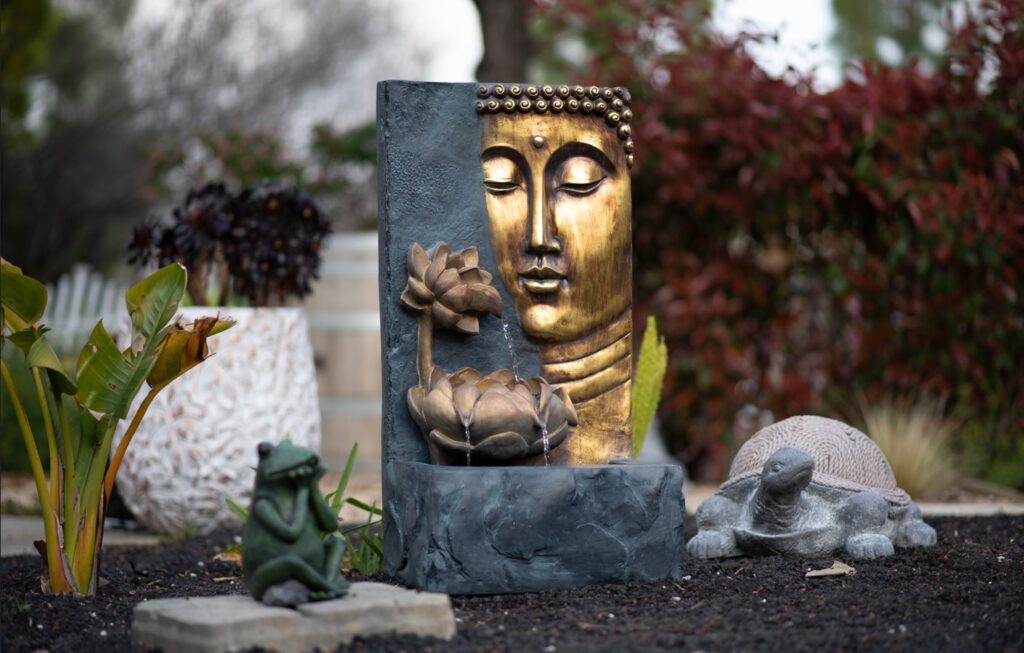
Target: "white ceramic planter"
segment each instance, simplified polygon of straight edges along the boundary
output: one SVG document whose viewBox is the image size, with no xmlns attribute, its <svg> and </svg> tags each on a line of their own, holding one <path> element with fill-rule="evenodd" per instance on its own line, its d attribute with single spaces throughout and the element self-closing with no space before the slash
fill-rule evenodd
<svg viewBox="0 0 1024 653">
<path fill-rule="evenodd" d="M 126 453 L 116 481 L 125 502 L 140 523 L 155 532 L 170 533 L 189 531 L 204 534 L 237 519 L 225 504 L 228 497 L 247 507 L 252 489 L 258 442 L 288 439 L 297 444 L 319 451 L 321 431 L 317 384 L 306 316 L 301 308 L 238 308 L 196 307 L 182 310 L 186 322 L 202 316 L 220 314 L 238 321 L 233 328 L 208 340 L 212 357 L 165 388 L 153 402 Z M 115 448 L 126 426 L 123 422 L 115 437 Z M 145 394 L 140 391 L 136 406 Z"/>
</svg>

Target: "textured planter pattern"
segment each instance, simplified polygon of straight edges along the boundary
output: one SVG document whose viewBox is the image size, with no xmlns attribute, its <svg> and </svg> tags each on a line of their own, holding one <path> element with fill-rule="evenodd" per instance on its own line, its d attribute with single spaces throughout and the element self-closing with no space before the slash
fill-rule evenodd
<svg viewBox="0 0 1024 653">
<path fill-rule="evenodd" d="M 205 534 L 236 518 L 224 502 L 229 498 L 246 506 L 252 490 L 257 444 L 262 441 L 276 442 L 286 439 L 319 452 L 321 427 L 315 371 L 305 312 L 297 308 L 190 308 L 183 311 L 185 321 L 219 312 L 238 321 L 235 327 L 210 340 L 213 357 L 166 388 L 153 403 L 129 447 L 118 476 L 118 486 L 129 508 L 141 524 L 157 532 L 172 533 L 187 530 Z M 123 423 L 114 439 L 119 440 L 124 430 Z"/>
</svg>

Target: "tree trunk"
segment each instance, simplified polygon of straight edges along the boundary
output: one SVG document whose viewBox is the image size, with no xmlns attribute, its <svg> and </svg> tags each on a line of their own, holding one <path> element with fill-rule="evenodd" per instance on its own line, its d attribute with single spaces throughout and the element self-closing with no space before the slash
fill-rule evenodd
<svg viewBox="0 0 1024 653">
<path fill-rule="evenodd" d="M 484 53 L 476 72 L 477 80 L 487 82 L 526 82 L 526 66 L 531 53 L 531 44 L 527 28 L 527 15 L 526 0 L 474 0 L 480 15 L 484 47 Z"/>
</svg>

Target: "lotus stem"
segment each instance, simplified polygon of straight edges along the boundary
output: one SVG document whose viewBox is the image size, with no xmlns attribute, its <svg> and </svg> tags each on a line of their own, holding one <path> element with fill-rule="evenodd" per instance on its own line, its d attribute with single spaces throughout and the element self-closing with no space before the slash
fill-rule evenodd
<svg viewBox="0 0 1024 653">
<path fill-rule="evenodd" d="M 418 324 L 417 333 L 417 372 L 420 385 L 425 388 L 429 386 L 430 380 L 434 366 L 432 358 L 433 321 L 429 308 L 419 314 L 417 320 Z"/>
</svg>

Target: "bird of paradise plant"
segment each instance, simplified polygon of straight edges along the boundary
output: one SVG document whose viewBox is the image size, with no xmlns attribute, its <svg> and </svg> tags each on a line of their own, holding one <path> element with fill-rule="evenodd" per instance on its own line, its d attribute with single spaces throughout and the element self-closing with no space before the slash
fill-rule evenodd
<svg viewBox="0 0 1024 653">
<path fill-rule="evenodd" d="M 96 592 L 105 513 L 121 461 L 146 412 L 157 393 L 208 356 L 207 338 L 232 326 L 233 322 L 215 317 L 202 318 L 188 325 L 172 321 L 186 288 L 187 272 L 179 263 L 164 267 L 129 289 L 125 297 L 132 325 L 130 346 L 121 351 L 100 321 L 79 356 L 75 371 L 66 370 L 45 336 L 48 329 L 39 323 L 47 303 L 46 287 L 7 261 L 0 258 L 0 307 L 3 327 L 0 346 L 12 344 L 24 353 L 34 384 L 43 419 L 43 433 L 49 455 L 49 474 L 44 470 L 36 438 L 8 366 L 0 360 L 0 375 L 11 400 L 26 447 L 43 515 L 45 539 L 35 544 L 45 559 L 42 587 L 45 592 L 90 595 Z M 111 454 L 114 431 L 121 419 L 128 419 L 133 400 L 145 384 L 148 389 L 117 449 Z"/>
</svg>

